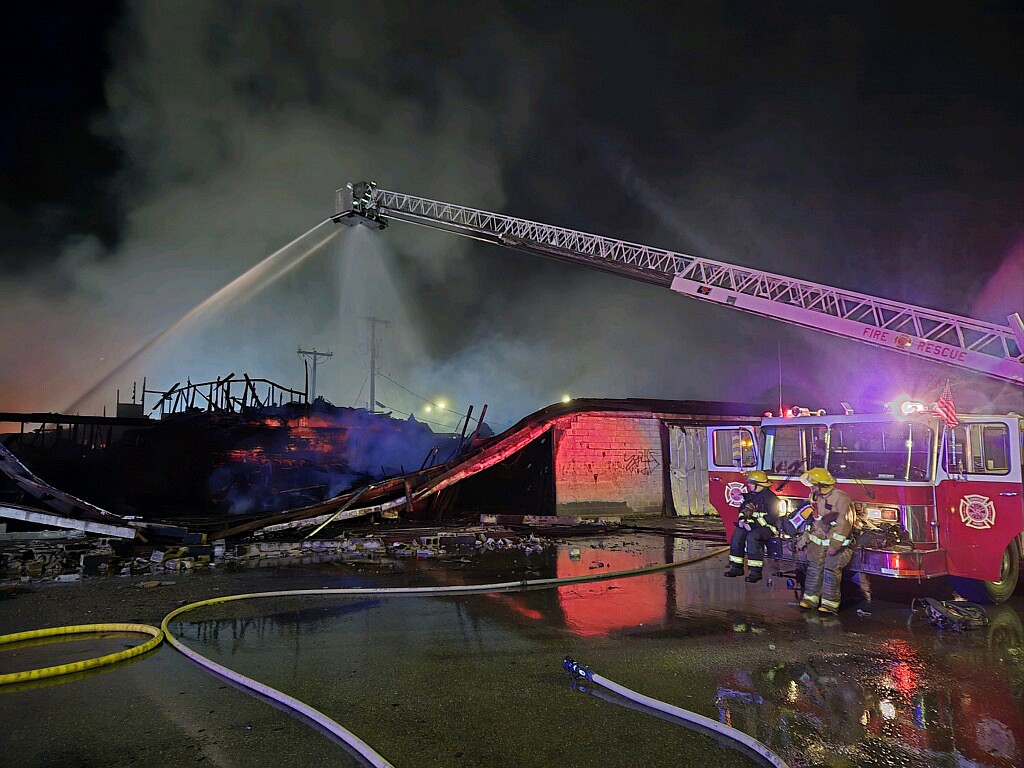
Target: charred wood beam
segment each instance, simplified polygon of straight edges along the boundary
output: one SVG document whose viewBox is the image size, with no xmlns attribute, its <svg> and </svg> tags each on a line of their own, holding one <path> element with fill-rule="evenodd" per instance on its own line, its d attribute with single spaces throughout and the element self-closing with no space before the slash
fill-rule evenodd
<svg viewBox="0 0 1024 768">
<path fill-rule="evenodd" d="M 32 413 L 0 412 L 0 422 L 20 423 L 23 429 L 26 424 L 47 424 L 137 426 L 150 426 L 155 422 L 147 417 L 118 417 L 56 414 L 57 413 Z"/>
</svg>

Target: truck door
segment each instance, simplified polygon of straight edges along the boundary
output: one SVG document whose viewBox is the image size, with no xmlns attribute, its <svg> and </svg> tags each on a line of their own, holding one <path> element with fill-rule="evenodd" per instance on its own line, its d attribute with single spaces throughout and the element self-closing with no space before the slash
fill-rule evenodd
<svg viewBox="0 0 1024 768">
<path fill-rule="evenodd" d="M 742 495 L 746 490 L 743 473 L 758 466 L 757 444 L 753 427 L 742 426 L 707 427 L 707 445 L 709 488 L 708 500 L 725 523 L 726 530 L 730 531 L 738 516 L 738 510 L 742 502 Z"/>
<path fill-rule="evenodd" d="M 963 423 L 947 432 L 936 492 L 936 505 L 940 513 L 950 575 L 990 581 L 999 581 L 1002 555 L 1024 528 L 1024 501 L 1022 495 L 1021 440 L 1018 420 L 994 418 Z"/>
</svg>

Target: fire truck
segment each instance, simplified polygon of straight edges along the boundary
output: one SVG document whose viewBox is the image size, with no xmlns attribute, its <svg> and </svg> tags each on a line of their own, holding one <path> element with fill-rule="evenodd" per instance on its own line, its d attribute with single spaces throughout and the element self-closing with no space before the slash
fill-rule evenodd
<svg viewBox="0 0 1024 768">
<path fill-rule="evenodd" d="M 950 575 L 963 597 L 990 602 L 1006 600 L 1017 584 L 1024 541 L 1024 495 L 1022 491 L 1022 438 L 1024 419 L 1021 415 L 957 415 L 959 423 L 952 427 L 923 404 L 904 401 L 885 414 L 861 415 L 844 405 L 842 415 L 797 408 L 766 416 L 759 426 L 707 427 L 708 498 L 730 533 L 741 502 L 744 472 L 758 467 L 769 473 L 787 516 L 806 503 L 808 489 L 799 482 L 800 474 L 813 467 L 827 467 L 856 502 L 863 528 L 867 531 L 848 570 L 898 579 L 926 580 Z M 1009 316 L 1004 326 L 749 268 L 378 188 L 372 181 L 352 182 L 337 192 L 335 223 L 380 229 L 397 220 L 593 268 L 670 289 L 689 297 L 984 375 L 1024 387 L 1024 322 L 1018 312 Z M 791 540 L 784 536 L 774 543 L 775 558 L 799 560 Z"/>
<path fill-rule="evenodd" d="M 751 469 L 765 469 L 779 498 L 781 519 L 793 518 L 807 502 L 808 490 L 798 478 L 811 467 L 825 467 L 837 478 L 837 487 L 850 494 L 858 511 L 860 543 L 847 570 L 897 579 L 927 580 L 949 575 L 961 596 L 980 602 L 1003 602 L 1017 587 L 1024 541 L 1024 495 L 1022 491 L 1022 448 L 1024 441 L 1024 417 L 1017 415 L 958 415 L 958 423 L 950 428 L 928 405 L 905 400 L 886 414 L 829 414 L 798 407 L 763 419 L 759 427 L 708 428 L 709 498 L 730 532 L 737 519 L 745 487 L 743 473 Z M 800 562 L 804 555 L 795 548 L 795 538 L 783 533 L 771 545 L 771 555 L 777 559 Z"/>
</svg>

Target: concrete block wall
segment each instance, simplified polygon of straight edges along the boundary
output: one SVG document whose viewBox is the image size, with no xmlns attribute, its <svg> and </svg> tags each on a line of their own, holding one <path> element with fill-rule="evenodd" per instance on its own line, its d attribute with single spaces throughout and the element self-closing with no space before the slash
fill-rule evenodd
<svg viewBox="0 0 1024 768">
<path fill-rule="evenodd" d="M 660 420 L 648 414 L 600 412 L 574 415 L 553 430 L 554 438 L 555 492 L 558 514 L 593 515 L 621 514 L 640 515 L 661 515 L 664 507 L 666 459 L 663 454 Z"/>
</svg>

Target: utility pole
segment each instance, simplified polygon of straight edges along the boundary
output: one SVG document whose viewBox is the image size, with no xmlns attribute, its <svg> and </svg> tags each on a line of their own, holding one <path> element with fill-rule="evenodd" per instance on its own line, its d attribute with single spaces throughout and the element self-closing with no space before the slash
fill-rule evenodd
<svg viewBox="0 0 1024 768">
<path fill-rule="evenodd" d="M 370 363 L 368 411 L 373 414 L 376 408 L 375 391 L 375 377 L 378 370 L 378 360 L 377 347 L 376 328 L 378 324 L 389 326 L 391 322 L 371 316 L 362 318 L 370 323 Z"/>
<path fill-rule="evenodd" d="M 310 385 L 307 389 L 307 402 L 312 402 L 316 396 L 316 388 L 317 366 L 319 358 L 329 358 L 333 356 L 333 353 L 318 352 L 315 348 L 309 351 L 301 349 L 301 346 L 298 350 L 298 355 L 305 360 L 312 359 L 312 368 Z"/>
</svg>

